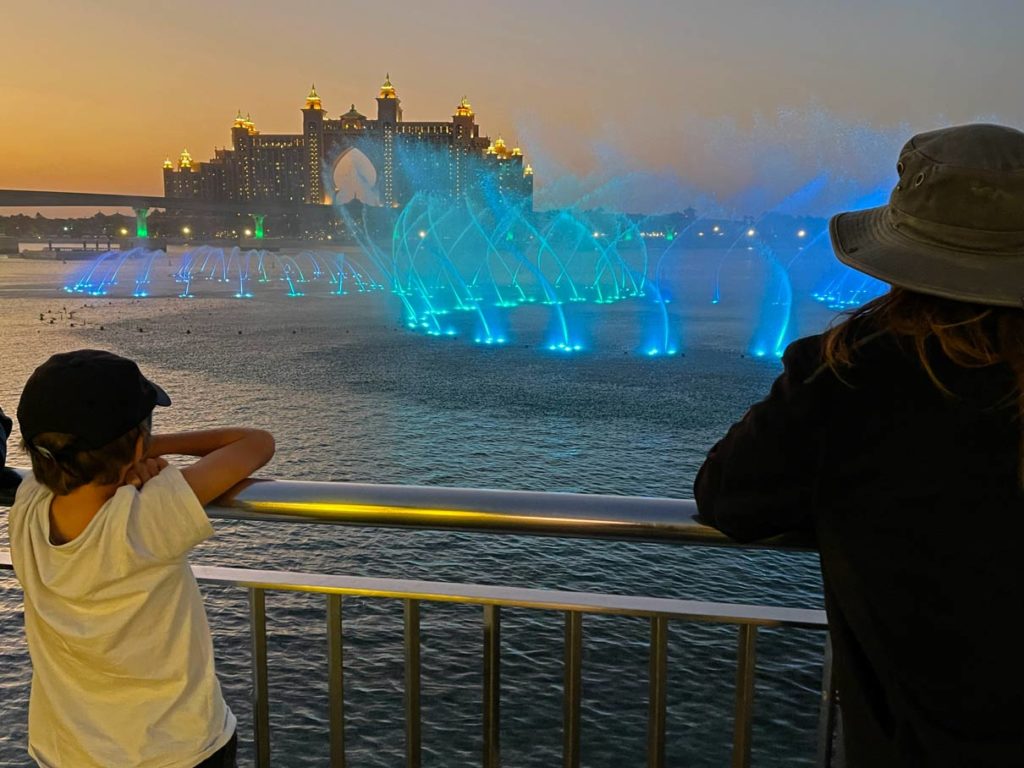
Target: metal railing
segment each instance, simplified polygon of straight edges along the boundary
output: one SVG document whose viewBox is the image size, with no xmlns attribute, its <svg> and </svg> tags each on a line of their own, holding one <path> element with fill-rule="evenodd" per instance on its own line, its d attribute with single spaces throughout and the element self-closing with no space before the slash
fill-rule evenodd
<svg viewBox="0 0 1024 768">
<path fill-rule="evenodd" d="M 406 766 L 417 768 L 421 761 L 420 694 L 420 606 L 423 601 L 480 605 L 482 613 L 483 711 L 482 764 L 487 768 L 500 766 L 501 626 L 502 608 L 524 608 L 564 613 L 563 765 L 570 768 L 580 765 L 583 616 L 599 614 L 646 617 L 650 624 L 647 765 L 659 768 L 665 765 L 668 621 L 728 624 L 738 627 L 732 766 L 740 768 L 750 765 L 754 680 L 758 631 L 762 627 L 826 628 L 826 614 L 818 610 L 468 584 L 200 566 L 192 566 L 199 580 L 232 585 L 248 589 L 256 763 L 261 768 L 271 765 L 266 620 L 266 591 L 286 591 L 324 594 L 328 642 L 329 729 L 331 766 L 345 766 L 343 598 L 351 596 L 404 600 L 405 714 Z M 696 507 L 692 501 L 636 497 L 402 486 L 255 480 L 242 483 L 211 506 L 210 517 L 259 521 L 271 520 L 423 529 L 567 536 L 723 545 L 733 543 L 696 520 Z M 828 766 L 834 711 L 829 653 L 825 654 L 817 765 Z M 757 546 L 803 548 L 804 542 L 782 540 Z M 0 551 L 0 570 L 11 568 L 9 553 Z"/>
<path fill-rule="evenodd" d="M 695 501 L 652 497 L 375 484 L 248 479 L 239 484 L 210 505 L 209 514 L 212 518 L 434 530 L 592 538 L 724 546 L 814 550 L 809 541 L 782 536 L 752 544 L 737 544 L 722 533 L 699 522 Z M 0 489 L 0 507 L 13 502 L 14 489 Z M 24 477 L 25 469 L 13 469 Z"/>
</svg>

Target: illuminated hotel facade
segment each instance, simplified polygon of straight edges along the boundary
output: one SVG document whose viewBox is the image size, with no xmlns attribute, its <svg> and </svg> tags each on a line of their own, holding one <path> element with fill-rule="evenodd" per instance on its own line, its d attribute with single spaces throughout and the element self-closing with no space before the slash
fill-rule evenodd
<svg viewBox="0 0 1024 768">
<path fill-rule="evenodd" d="M 163 170 L 165 197 L 220 201 L 273 201 L 283 203 L 331 204 L 334 196 L 333 175 L 338 162 L 353 149 L 368 157 L 377 173 L 375 190 L 382 206 L 399 207 L 418 192 L 457 198 L 465 196 L 516 201 L 532 211 L 533 173 L 518 147 L 507 147 L 503 140 L 482 136 L 470 103 L 463 97 L 449 122 L 404 122 L 401 102 L 388 76 L 379 90 L 376 119 L 368 119 L 353 107 L 337 118 L 328 118 L 315 87 L 311 88 L 302 111 L 302 135 L 261 134 L 248 116 L 237 115 L 231 130 L 232 148 L 218 149 L 209 161 L 196 163 L 185 149 L 176 163 L 166 159 Z"/>
</svg>

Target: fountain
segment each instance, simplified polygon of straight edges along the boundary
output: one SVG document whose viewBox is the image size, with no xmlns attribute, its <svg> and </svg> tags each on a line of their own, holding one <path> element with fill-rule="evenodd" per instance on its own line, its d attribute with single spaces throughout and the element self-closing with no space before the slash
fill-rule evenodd
<svg viewBox="0 0 1024 768">
<path fill-rule="evenodd" d="M 744 352 L 755 358 L 778 359 L 796 331 L 807 331 L 798 320 L 818 303 L 819 314 L 856 307 L 884 291 L 886 285 L 839 265 L 832 256 L 825 221 L 772 213 L 757 217 L 699 220 L 695 215 L 643 216 L 592 208 L 589 194 L 572 206 L 536 214 L 525 199 L 485 185 L 457 199 L 419 192 L 399 209 L 334 206 L 348 237 L 346 246 L 325 243 L 284 251 L 201 245 L 170 253 L 140 249 L 104 252 L 78 270 L 65 285 L 66 292 L 94 296 L 266 299 L 281 297 L 293 300 L 372 293 L 395 306 L 397 320 L 407 331 L 438 339 L 458 339 L 485 347 L 524 345 L 562 356 L 609 349 L 605 325 L 615 325 L 614 344 L 649 358 L 681 356 L 693 328 L 728 322 L 742 326 Z M 830 182 L 822 172 L 779 203 L 782 209 L 800 208 Z M 871 205 L 882 188 L 849 207 Z"/>
<path fill-rule="evenodd" d="M 712 312 L 750 314 L 746 351 L 755 358 L 778 358 L 790 339 L 793 313 L 807 301 L 818 301 L 831 310 L 853 308 L 883 291 L 885 286 L 833 262 L 824 225 L 780 235 L 778 226 L 763 228 L 763 219 L 711 224 L 696 219 L 668 228 L 661 220 L 605 211 L 562 210 L 535 215 L 516 205 L 490 206 L 419 195 L 395 213 L 387 237 L 340 209 L 354 245 L 311 247 L 290 252 L 198 245 L 176 254 L 138 249 L 101 253 L 68 280 L 65 291 L 91 296 L 131 296 L 224 297 L 251 300 L 374 293 L 395 302 L 400 324 L 409 331 L 436 338 L 460 338 L 485 347 L 501 347 L 519 339 L 523 317 L 545 317 L 543 339 L 529 338 L 532 346 L 561 355 L 574 355 L 601 346 L 599 327 L 609 313 L 630 327 L 630 349 L 647 357 L 672 357 L 684 351 L 683 340 L 703 283 L 710 292 Z M 807 291 L 793 287 L 810 279 L 816 284 Z"/>
</svg>

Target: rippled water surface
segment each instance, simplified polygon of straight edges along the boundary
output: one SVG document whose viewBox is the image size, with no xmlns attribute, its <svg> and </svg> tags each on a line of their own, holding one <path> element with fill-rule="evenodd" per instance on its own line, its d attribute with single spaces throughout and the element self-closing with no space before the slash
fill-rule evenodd
<svg viewBox="0 0 1024 768">
<path fill-rule="evenodd" d="M 131 357 L 170 393 L 175 405 L 156 414 L 155 429 L 168 430 L 240 423 L 267 428 L 277 437 L 278 454 L 262 474 L 284 478 L 690 497 L 693 478 L 707 449 L 746 408 L 765 393 L 779 366 L 742 357 L 759 298 L 755 283 L 736 282 L 741 299 L 715 307 L 687 290 L 686 262 L 670 277 L 681 284 L 671 320 L 684 326 L 686 357 L 650 359 L 634 354 L 634 314 L 625 306 L 574 308 L 600 343 L 596 350 L 568 359 L 538 348 L 547 319 L 541 307 L 515 310 L 516 342 L 497 350 L 402 331 L 396 307 L 382 294 L 269 296 L 242 302 L 212 288 L 190 300 L 156 296 L 144 300 L 73 297 L 55 290 L 67 265 L 0 259 L 0 337 L 3 341 L 0 402 L 11 413 L 30 370 L 54 352 L 88 346 L 106 348 Z M 217 522 L 217 537 L 196 550 L 193 562 L 372 576 L 392 576 L 820 608 L 820 581 L 814 556 L 579 540 Z M 270 593 L 268 604 L 273 765 L 327 765 L 326 635 L 322 597 Z M 346 744 L 351 766 L 399 766 L 403 752 L 402 605 L 395 601 L 345 599 Z M 430 604 L 423 606 L 423 763 L 435 766 L 479 765 L 481 738 L 481 609 Z M 589 617 L 584 621 L 583 765 L 644 765 L 648 624 L 635 618 Z M 562 616 L 510 610 L 502 616 L 502 755 L 508 766 L 557 766 L 561 752 Z M 673 624 L 669 638 L 668 765 L 717 766 L 729 764 L 737 631 L 722 627 Z M 760 633 L 754 733 L 755 766 L 791 766 L 813 762 L 822 634 L 780 629 Z M 19 588 L 9 572 L 0 576 L 0 766 L 30 765 L 24 750 L 30 669 L 24 644 Z M 225 694 L 239 718 L 243 765 L 252 762 L 246 593 L 204 587 Z M 801 331 L 819 328 L 827 318 L 801 306 Z M 6 547 L 6 515 L 0 511 L 0 547 Z M 27 464 L 16 448 L 11 463 Z"/>
</svg>

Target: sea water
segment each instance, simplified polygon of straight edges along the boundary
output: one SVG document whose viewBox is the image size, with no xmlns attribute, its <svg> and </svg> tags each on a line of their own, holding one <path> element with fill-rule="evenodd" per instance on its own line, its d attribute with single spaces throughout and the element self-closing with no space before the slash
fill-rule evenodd
<svg viewBox="0 0 1024 768">
<path fill-rule="evenodd" d="M 11 414 L 28 373 L 51 353 L 84 347 L 105 348 L 132 358 L 171 395 L 174 405 L 155 414 L 156 431 L 240 424 L 267 428 L 277 437 L 277 456 L 259 475 L 276 478 L 644 495 L 690 498 L 693 479 L 708 448 L 749 405 L 764 396 L 781 365 L 746 354 L 763 296 L 738 263 L 727 302 L 711 305 L 706 272 L 696 256 L 668 270 L 677 287 L 669 315 L 685 344 L 677 356 L 649 358 L 638 349 L 637 308 L 628 304 L 572 308 L 590 332 L 591 347 L 569 357 L 543 348 L 546 308 L 513 309 L 513 337 L 502 348 L 483 348 L 465 337 L 431 338 L 406 330 L 398 307 L 380 292 L 341 296 L 310 290 L 300 299 L 269 290 L 249 301 L 211 287 L 186 300 L 169 291 L 143 299 L 70 295 L 60 291 L 73 265 L 0 259 L 0 404 Z M 215 538 L 194 551 L 194 563 L 657 596 L 821 608 L 820 576 L 814 555 L 571 539 L 218 521 Z M 267 594 L 273 765 L 326 765 L 328 751 L 325 621 L 323 596 Z M 637 617 L 585 617 L 581 763 L 592 767 L 645 764 L 648 624 Z M 404 747 L 401 601 L 345 599 L 346 745 L 352 766 L 400 765 Z M 481 746 L 482 620 L 480 607 L 422 605 L 423 764 L 449 766 L 479 764 Z M 674 623 L 670 624 L 667 764 L 717 767 L 727 763 L 732 745 L 736 628 Z M 505 765 L 550 766 L 560 763 L 563 616 L 506 609 L 502 629 L 502 752 Z M 789 629 L 760 632 L 754 722 L 755 766 L 810 765 L 814 754 L 823 634 Z M 25 750 L 30 667 L 23 637 L 20 589 L 10 572 L 0 576 L 0 766 L 30 766 Z M 240 589 L 203 586 L 222 684 L 239 722 L 242 765 L 252 762 L 247 595 Z M 793 333 L 816 332 L 829 316 L 812 302 L 796 302 Z M 28 465 L 12 439 L 12 465 Z M 5 514 L 0 510 L 0 547 L 7 547 Z M 170 276 L 176 256 L 154 267 Z"/>
</svg>

